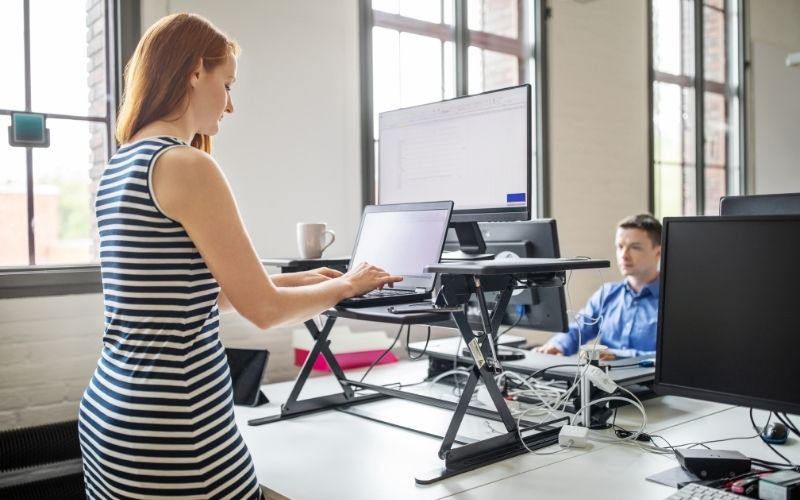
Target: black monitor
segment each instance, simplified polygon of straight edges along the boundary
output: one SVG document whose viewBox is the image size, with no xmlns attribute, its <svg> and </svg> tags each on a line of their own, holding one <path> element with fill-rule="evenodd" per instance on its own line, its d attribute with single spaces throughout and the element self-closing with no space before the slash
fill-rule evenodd
<svg viewBox="0 0 800 500">
<path fill-rule="evenodd" d="M 746 195 L 736 196 L 726 196 L 721 198 L 720 205 L 720 215 L 726 216 L 745 215 L 800 215 L 800 193 L 786 193 L 784 194 Z"/>
<path fill-rule="evenodd" d="M 540 219 L 530 221 L 514 222 L 480 223 L 479 227 L 486 244 L 487 251 L 495 255 L 495 259 L 508 258 L 559 258 L 560 254 L 556 221 L 552 219 Z M 568 328 L 564 287 L 560 286 L 551 288 L 532 288 L 515 291 L 503 319 L 504 324 L 515 324 L 552 332 L 565 332 Z M 458 241 L 454 231 L 449 230 L 444 249 L 458 249 Z M 477 318 L 477 300 L 473 299 L 470 310 Z"/>
<path fill-rule="evenodd" d="M 519 86 L 379 113 L 379 151 L 376 175 L 376 199 L 378 204 L 449 200 L 455 202 L 450 223 L 457 233 L 464 258 L 477 258 L 485 253 L 485 245 L 476 222 L 529 220 L 531 216 L 531 174 L 532 160 L 531 85 Z"/>
<path fill-rule="evenodd" d="M 800 365 L 797 352 L 800 346 L 797 315 L 800 293 L 800 216 L 751 216 L 747 217 L 687 217 L 665 218 L 663 226 L 661 277 L 655 386 L 657 392 L 800 415 Z"/>
</svg>

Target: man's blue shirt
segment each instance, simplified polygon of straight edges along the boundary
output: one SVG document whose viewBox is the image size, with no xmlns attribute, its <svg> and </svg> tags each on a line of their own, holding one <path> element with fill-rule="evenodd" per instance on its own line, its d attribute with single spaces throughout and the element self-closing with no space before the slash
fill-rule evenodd
<svg viewBox="0 0 800 500">
<path fill-rule="evenodd" d="M 580 346 L 600 334 L 599 343 L 607 346 L 616 357 L 629 357 L 655 354 L 658 311 L 659 287 L 659 278 L 644 287 L 637 294 L 625 281 L 605 284 L 593 294 L 586 306 L 580 313 L 579 320 L 582 324 L 580 328 L 580 341 L 577 323 L 573 323 L 567 332 L 554 335 L 548 342 L 557 347 L 566 355 L 574 354 Z M 594 320 L 602 315 L 602 320 L 599 324 Z"/>
</svg>

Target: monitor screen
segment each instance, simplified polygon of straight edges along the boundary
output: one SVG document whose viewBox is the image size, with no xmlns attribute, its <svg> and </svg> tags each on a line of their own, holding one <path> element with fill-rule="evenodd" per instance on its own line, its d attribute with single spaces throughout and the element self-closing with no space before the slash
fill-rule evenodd
<svg viewBox="0 0 800 500">
<path fill-rule="evenodd" d="M 510 88 L 381 113 L 379 117 L 379 150 L 376 197 L 379 204 L 430 201 L 446 199 L 454 202 L 452 222 L 504 221 L 529 220 L 531 212 L 531 88 L 529 84 Z"/>
<path fill-rule="evenodd" d="M 800 193 L 786 193 L 784 194 L 748 195 L 734 196 L 726 196 L 721 199 L 720 206 L 720 215 L 800 215 Z"/>
<path fill-rule="evenodd" d="M 495 259 L 522 258 L 559 258 L 560 254 L 556 223 L 555 219 L 539 219 L 530 221 L 512 222 L 480 223 L 479 227 L 486 243 L 487 250 L 495 255 Z M 568 328 L 568 322 L 564 287 L 535 287 L 515 290 L 503 319 L 504 324 L 514 324 L 551 332 L 565 332 Z M 448 232 L 445 248 L 450 251 L 459 247 L 453 230 Z M 478 316 L 477 301 L 473 296 L 470 305 L 469 314 Z"/>
<path fill-rule="evenodd" d="M 775 411 L 800 413 L 800 392 L 796 386 L 800 376 L 800 364 L 797 360 L 798 332 L 797 310 L 800 300 L 800 216 L 757 216 L 753 217 L 702 217 L 666 218 L 664 222 L 655 387 L 658 392 Z"/>
</svg>

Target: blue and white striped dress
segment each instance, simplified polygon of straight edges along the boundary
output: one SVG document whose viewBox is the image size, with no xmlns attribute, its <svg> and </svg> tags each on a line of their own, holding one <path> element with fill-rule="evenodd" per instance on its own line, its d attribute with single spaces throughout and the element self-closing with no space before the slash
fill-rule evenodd
<svg viewBox="0 0 800 500">
<path fill-rule="evenodd" d="M 101 359 L 80 403 L 79 429 L 88 498 L 261 498 L 252 460 L 234 422 L 231 379 L 224 349 L 218 338 L 219 318 L 217 298 L 220 288 L 182 225 L 163 215 L 153 197 L 151 167 L 158 155 L 169 148 L 187 146 L 180 139 L 156 136 L 124 146 L 108 161 L 97 192 L 96 213 L 100 237 L 100 254 L 105 311 L 105 327 Z"/>
</svg>

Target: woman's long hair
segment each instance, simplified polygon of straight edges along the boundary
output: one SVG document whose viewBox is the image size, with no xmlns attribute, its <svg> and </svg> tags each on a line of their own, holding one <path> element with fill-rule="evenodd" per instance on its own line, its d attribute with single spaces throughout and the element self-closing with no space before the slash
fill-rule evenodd
<svg viewBox="0 0 800 500">
<path fill-rule="evenodd" d="M 116 127 L 116 139 L 122 144 L 129 142 L 132 137 L 146 125 L 160 119 L 182 116 L 189 104 L 190 78 L 201 59 L 206 70 L 211 70 L 223 63 L 230 56 L 238 57 L 239 49 L 238 44 L 212 25 L 207 19 L 195 14 L 180 13 L 165 17 L 150 27 L 141 38 L 124 72 L 125 87 Z M 190 144 L 210 154 L 211 148 L 211 136 L 197 133 Z"/>
</svg>

